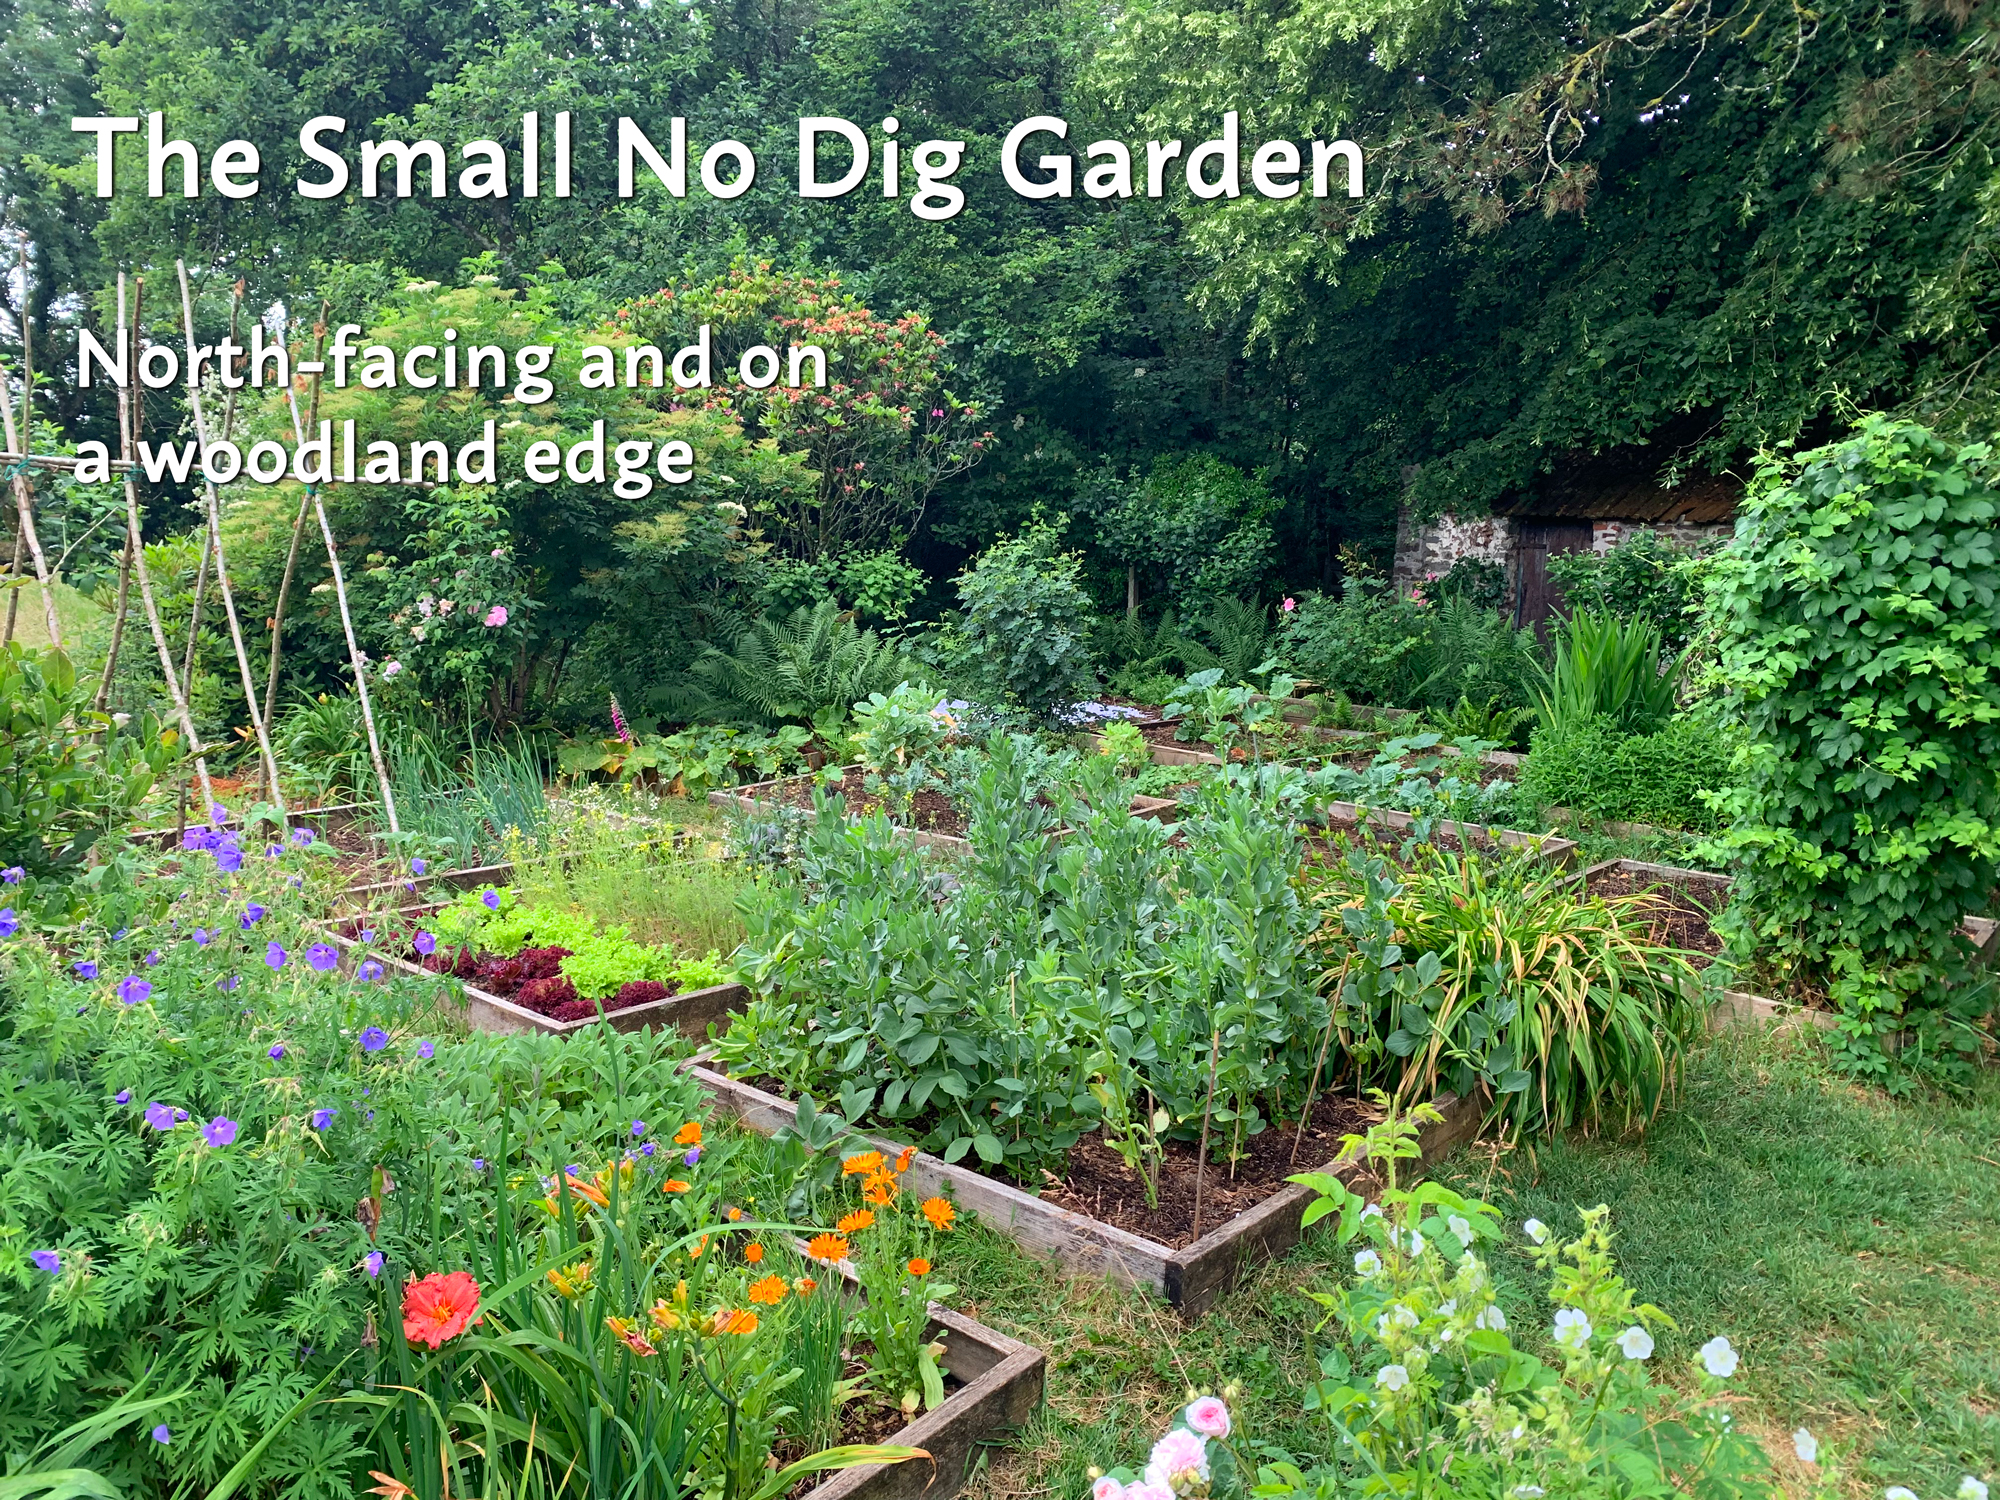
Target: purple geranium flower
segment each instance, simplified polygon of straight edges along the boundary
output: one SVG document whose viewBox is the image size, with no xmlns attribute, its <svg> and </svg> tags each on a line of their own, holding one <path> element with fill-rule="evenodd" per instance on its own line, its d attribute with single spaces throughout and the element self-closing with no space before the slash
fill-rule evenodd
<svg viewBox="0 0 2000 1500">
<path fill-rule="evenodd" d="M 86 980 L 95 980 L 98 976 L 98 964 L 93 960 L 79 960 L 73 964 L 74 970 L 79 977 Z"/>
<path fill-rule="evenodd" d="M 275 844 L 267 846 L 266 855 L 267 859 L 274 859 L 279 858 L 283 852 L 282 846 Z"/>
<path fill-rule="evenodd" d="M 238 1123 L 223 1116 L 217 1116 L 202 1128 L 202 1134 L 206 1142 L 212 1147 L 225 1147 L 233 1143 L 237 1137 L 239 1128 Z"/>
<path fill-rule="evenodd" d="M 314 1111 L 311 1117 L 312 1129 L 322 1131 L 327 1129 L 338 1114 L 337 1108 L 329 1107 L 322 1107 Z"/>
<path fill-rule="evenodd" d="M 24 868 L 18 864 L 0 871 L 0 881 L 9 884 L 20 884 L 25 874 Z"/>
<path fill-rule="evenodd" d="M 123 1106 L 129 1103 L 132 1098 L 130 1089 L 122 1089 L 114 1097 L 114 1102 L 119 1105 Z"/>
<path fill-rule="evenodd" d="M 248 904 L 240 920 L 240 926 L 246 931 L 267 914 L 267 908 L 257 903 L 252 902 Z"/>
<path fill-rule="evenodd" d="M 307 962 L 315 971 L 323 973 L 331 970 L 338 965 L 338 951 L 330 945 L 322 942 L 313 944 L 308 950 L 306 956 Z"/>
<path fill-rule="evenodd" d="M 358 979 L 363 982 L 372 982 L 380 978 L 384 972 L 383 964 L 371 958 L 363 961 L 358 970 Z"/>
<path fill-rule="evenodd" d="M 41 1270 L 52 1275 L 60 1274 L 61 1264 L 59 1253 L 54 1250 L 44 1249 L 32 1252 L 30 1258 L 34 1265 Z"/>
<path fill-rule="evenodd" d="M 161 960 L 161 955 L 158 949 L 152 949 L 144 956 L 144 963 L 148 966 L 156 966 Z"/>
<path fill-rule="evenodd" d="M 226 840 L 215 847 L 214 855 L 218 868 L 225 873 L 235 873 L 241 870 L 243 859 L 242 851 L 236 843 Z"/>
<path fill-rule="evenodd" d="M 311 829 L 303 826 L 294 830 L 291 837 L 293 842 L 301 846 L 310 845 L 314 840 L 315 835 Z"/>
<path fill-rule="evenodd" d="M 269 1049 L 267 1055 L 274 1061 L 283 1059 L 287 1053 L 283 1043 L 276 1043 Z"/>
<path fill-rule="evenodd" d="M 171 1131 L 176 1122 L 176 1111 L 171 1107 L 154 1100 L 147 1108 L 144 1115 L 147 1125 L 159 1132 Z"/>
<path fill-rule="evenodd" d="M 635 1139 L 644 1136 L 648 1128 L 647 1123 L 639 1119 L 634 1119 L 631 1124 L 630 1133 Z"/>
<path fill-rule="evenodd" d="M 420 876 L 426 873 L 427 865 L 427 861 L 422 858 L 416 858 L 411 861 L 411 868 L 413 873 Z"/>
<path fill-rule="evenodd" d="M 0 908 L 0 938 L 10 938 L 18 932 L 20 923 L 13 907 Z"/>
<path fill-rule="evenodd" d="M 389 1039 L 386 1032 L 378 1026 L 369 1026 L 363 1030 L 359 1039 L 360 1046 L 364 1052 L 375 1052 L 383 1049 L 388 1045 Z"/>
<path fill-rule="evenodd" d="M 199 927 L 193 930 L 191 937 L 197 946 L 207 946 L 212 939 L 212 935 L 207 929 Z"/>
<path fill-rule="evenodd" d="M 649 1157 L 655 1153 L 656 1148 L 654 1143 L 649 1141 L 643 1144 L 640 1148 L 640 1154 Z"/>
<path fill-rule="evenodd" d="M 289 954 L 277 941 L 273 940 L 267 943 L 265 958 L 266 965 L 274 970 L 281 969 L 288 960 Z"/>
<path fill-rule="evenodd" d="M 375 940 L 376 934 L 374 929 L 370 928 L 362 928 L 359 933 L 359 940 L 365 943 L 371 943 Z"/>
<path fill-rule="evenodd" d="M 475 1170 L 483 1172 L 486 1168 L 487 1162 L 482 1158 L 476 1157 L 472 1159 L 472 1165 Z"/>
<path fill-rule="evenodd" d="M 420 1059 L 430 1060 L 434 1055 L 434 1044 L 427 1039 L 419 1043 L 416 1049 L 417 1055 Z"/>
<path fill-rule="evenodd" d="M 490 888 L 481 895 L 481 902 L 488 910 L 497 912 L 501 903 L 501 899 L 497 890 Z"/>
<path fill-rule="evenodd" d="M 152 986 L 150 982 L 136 976 L 127 976 L 117 986 L 117 995 L 127 1006 L 145 1002 L 150 996 Z"/>
<path fill-rule="evenodd" d="M 413 941 L 413 946 L 419 954 L 428 956 L 436 951 L 436 937 L 428 931 L 420 930 Z"/>
<path fill-rule="evenodd" d="M 232 975 L 221 981 L 219 987 L 226 992 L 234 991 L 240 983 L 240 976 Z"/>
<path fill-rule="evenodd" d="M 383 1252 L 378 1250 L 369 1252 L 364 1258 L 363 1263 L 367 1274 L 371 1279 L 379 1277 L 383 1268 L 385 1256 Z"/>
<path fill-rule="evenodd" d="M 154 1441 L 164 1446 L 170 1443 L 171 1435 L 169 1427 L 164 1422 L 155 1426 L 152 1430 L 151 1435 Z"/>
<path fill-rule="evenodd" d="M 702 1154 L 702 1149 L 699 1145 L 691 1148 L 685 1153 L 683 1159 L 684 1165 L 692 1167 L 698 1164 Z"/>
</svg>

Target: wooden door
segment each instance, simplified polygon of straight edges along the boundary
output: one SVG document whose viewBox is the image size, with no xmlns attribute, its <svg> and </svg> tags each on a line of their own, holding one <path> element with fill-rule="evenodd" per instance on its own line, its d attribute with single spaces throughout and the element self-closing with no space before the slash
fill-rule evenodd
<svg viewBox="0 0 2000 1500">
<path fill-rule="evenodd" d="M 1516 522 L 1516 553 L 1518 565 L 1515 618 L 1516 627 L 1533 627 L 1539 635 L 1546 636 L 1547 620 L 1560 612 L 1560 592 L 1548 575 L 1546 563 L 1550 554 L 1590 550 L 1594 533 L 1590 522 L 1521 520 Z"/>
</svg>

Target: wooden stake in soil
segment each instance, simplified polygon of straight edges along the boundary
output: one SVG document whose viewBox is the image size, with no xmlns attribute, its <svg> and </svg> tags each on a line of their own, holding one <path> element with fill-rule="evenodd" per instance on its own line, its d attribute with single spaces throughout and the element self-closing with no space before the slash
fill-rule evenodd
<svg viewBox="0 0 2000 1500">
<path fill-rule="evenodd" d="M 1296 1166 L 1299 1149 L 1315 1103 L 1318 1084 L 1336 1027 L 1339 996 L 1351 963 L 1351 956 L 1344 961 L 1334 987 L 1334 1002 L 1330 1004 L 1328 1026 L 1315 1066 L 1290 1155 L 1290 1164 Z"/>
<path fill-rule="evenodd" d="M 133 548 L 129 528 L 121 554 L 118 592 L 114 615 L 112 633 L 105 664 L 94 700 L 94 710 L 100 713 L 106 711 L 120 653 L 129 607 L 129 596 L 133 565 Z"/>
<path fill-rule="evenodd" d="M 281 821 L 287 816 L 264 716 L 260 711 L 257 692 L 230 585 L 220 519 L 219 493 L 216 484 L 210 479 L 205 484 L 209 546 L 213 553 L 215 576 L 227 620 L 253 730 L 256 739 L 271 800 L 278 809 Z M 200 384 L 190 359 L 189 400 L 200 452 L 205 456 L 208 444 Z M 184 262 L 177 262 L 186 349 L 196 349 L 190 286 Z"/>
<path fill-rule="evenodd" d="M 202 749 L 164 630 L 145 561 L 135 478 L 135 438 L 130 390 L 122 385 L 119 392 L 121 451 L 128 531 L 127 544 L 132 552 L 143 604 L 167 689 L 189 747 L 202 790 L 204 819 L 213 822 L 215 797 Z M 119 349 L 127 354 L 126 280 L 124 272 L 119 275 L 117 304 Z M 143 295 L 143 281 L 139 282 L 138 293 Z"/>
<path fill-rule="evenodd" d="M 270 722 L 275 714 L 277 685 L 281 660 L 281 642 L 286 604 L 295 573 L 304 526 L 312 496 L 312 489 L 309 485 L 302 494 L 292 530 L 285 565 L 270 624 L 272 638 L 264 707 L 265 721 Z M 319 317 L 315 327 L 315 363 L 322 359 L 329 303 L 323 299 Z M 321 385 L 320 375 L 313 376 L 312 393 L 307 422 L 308 430 L 316 430 Z"/>
<path fill-rule="evenodd" d="M 16 501 L 17 527 L 15 577 L 10 579 L 10 590 L 18 587 L 19 550 L 23 540 L 32 557 L 43 596 L 46 626 L 51 645 L 59 650 L 62 645 L 61 629 L 53 583 L 33 520 L 33 491 L 27 476 L 33 469 L 30 449 L 32 416 L 31 399 L 33 376 L 27 320 L 22 318 L 23 355 L 22 432 L 17 436 L 12 402 L 0 390 L 0 418 L 4 418 L 5 436 L 9 451 L 22 455 L 8 467 Z M 9 625 L 10 637 L 14 614 L 10 604 Z"/>
<path fill-rule="evenodd" d="M 335 538 L 316 484 L 307 484 L 306 491 L 316 515 L 325 545 L 350 657 L 357 695 L 384 810 L 393 835 L 401 831 L 366 682 L 366 658 L 359 648 L 353 625 Z M 287 394 L 297 442 L 302 445 L 306 440 L 295 392 L 288 387 Z"/>
<path fill-rule="evenodd" d="M 1212 1029 L 1211 1064 L 1198 1150 L 1197 1177 L 1192 1232 L 1195 1239 L 1200 1239 L 1208 1139 L 1219 1060 L 1219 1026 Z"/>
</svg>

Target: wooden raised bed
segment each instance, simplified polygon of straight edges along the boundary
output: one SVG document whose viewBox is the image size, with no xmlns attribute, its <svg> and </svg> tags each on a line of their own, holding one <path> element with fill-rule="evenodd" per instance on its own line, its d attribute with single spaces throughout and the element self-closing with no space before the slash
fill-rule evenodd
<svg viewBox="0 0 2000 1500">
<path fill-rule="evenodd" d="M 480 1030 L 498 1033 L 538 1032 L 566 1036 L 598 1024 L 595 1016 L 569 1022 L 558 1021 L 453 976 L 430 971 L 401 958 L 368 948 L 329 925 L 323 929 L 327 941 L 346 952 L 352 965 L 366 951 L 386 967 L 410 976 L 446 982 L 462 990 L 470 1026 Z M 671 1026 L 696 1041 L 705 1040 L 709 1025 L 746 1006 L 750 993 L 742 983 L 730 982 L 605 1012 L 602 1018 L 618 1031 L 629 1032 Z"/>
<path fill-rule="evenodd" d="M 1773 999 L 1743 989 L 1719 988 L 1710 1016 L 1710 1030 L 1776 1022 L 1782 1024 L 1808 1023 L 1825 1031 L 1837 1028 L 1841 1019 L 1838 1013 Z M 1587 888 L 1591 875 L 1613 871 L 1643 880 L 1676 881 L 1727 891 L 1733 884 L 1732 876 L 1629 859 L 1604 860 L 1570 877 L 1581 888 Z M 2000 921 L 1967 915 L 1958 930 L 1973 941 L 1977 959 L 1990 962 L 2000 944 Z"/>
<path fill-rule="evenodd" d="M 358 815 L 363 809 L 359 803 L 347 803 L 291 811 L 288 815 L 289 827 L 306 826 L 323 836 L 326 822 L 336 816 Z M 126 836 L 129 842 L 154 845 L 165 848 L 177 845 L 183 837 L 183 826 L 131 830 Z M 242 833 L 245 826 L 241 816 L 230 816 L 213 825 L 204 819 L 191 819 L 184 825 L 185 829 L 198 830 L 213 827 L 221 831 Z"/>
<path fill-rule="evenodd" d="M 944 1342 L 941 1364 L 962 1383 L 934 1410 L 920 1415 L 884 1442 L 927 1450 L 931 1460 L 914 1459 L 899 1464 L 867 1465 L 834 1473 L 805 1493 L 801 1500 L 950 1500 L 961 1491 L 979 1447 L 994 1442 L 1004 1430 L 1023 1427 L 1043 1402 L 1047 1358 L 1042 1352 L 933 1302 L 926 1338 Z"/>
<path fill-rule="evenodd" d="M 1070 1272 L 1098 1275 L 1157 1292 L 1190 1317 L 1202 1314 L 1250 1266 L 1285 1252 L 1301 1239 L 1301 1215 L 1316 1193 L 1292 1183 L 1183 1248 L 1176 1249 L 1056 1205 L 975 1170 L 919 1152 L 902 1179 L 915 1190 L 952 1197 L 959 1207 L 977 1212 L 986 1224 L 1031 1252 L 1047 1255 Z M 694 1063 L 688 1068 L 721 1111 L 761 1134 L 770 1134 L 795 1122 L 794 1103 Z M 1436 1100 L 1446 1119 L 1422 1130 L 1423 1161 L 1432 1162 L 1476 1135 L 1482 1118 L 1478 1106 L 1452 1095 Z M 898 1144 L 863 1135 L 870 1147 L 894 1156 Z M 1317 1164 L 1319 1169 L 1351 1174 L 1350 1163 Z"/>
<path fill-rule="evenodd" d="M 768 794 L 778 787 L 815 782 L 819 773 L 810 772 L 736 787 L 710 791 L 706 797 L 711 805 L 753 815 L 774 813 L 783 809 L 797 810 L 798 805 L 774 800 Z M 897 834 L 918 847 L 932 847 L 956 853 L 969 853 L 972 846 L 966 837 L 922 829 L 910 828 L 897 824 Z M 1169 821 L 1178 814 L 1179 804 L 1173 799 L 1136 796 L 1131 799 L 1131 810 L 1135 816 Z M 1065 826 L 1052 830 L 1057 838 L 1070 832 Z"/>
<path fill-rule="evenodd" d="M 1439 818 L 1434 826 L 1439 830 L 1450 832 L 1469 847 L 1476 838 L 1483 836 L 1502 846 L 1531 852 L 1559 866 L 1566 866 L 1576 861 L 1579 847 L 1575 841 L 1557 835 L 1531 833 Z M 1323 806 L 1324 818 L 1401 831 L 1409 830 L 1416 822 L 1419 816 L 1392 809 L 1380 809 L 1333 800 Z"/>
</svg>

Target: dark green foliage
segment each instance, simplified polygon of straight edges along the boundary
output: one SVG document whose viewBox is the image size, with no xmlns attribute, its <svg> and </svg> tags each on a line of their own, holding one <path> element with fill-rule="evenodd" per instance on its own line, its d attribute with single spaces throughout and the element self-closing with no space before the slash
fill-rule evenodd
<svg viewBox="0 0 2000 1500">
<path fill-rule="evenodd" d="M 1562 727 L 1602 718 L 1626 733 L 1647 733 L 1664 725 L 1674 712 L 1683 662 L 1664 658 L 1658 628 L 1649 615 L 1638 614 L 1625 621 L 1609 613 L 1579 611 L 1562 624 L 1556 633 L 1553 667 L 1536 673 L 1535 704 L 1544 726 Z"/>
<path fill-rule="evenodd" d="M 1443 576 L 1428 580 L 1422 588 L 1427 597 L 1438 601 L 1460 599 L 1490 611 L 1501 611 L 1507 602 L 1507 569 L 1504 563 L 1473 557 L 1460 557 Z"/>
<path fill-rule="evenodd" d="M 862 629 L 830 597 L 813 606 L 796 608 L 787 616 L 767 614 L 750 623 L 728 651 L 712 645 L 689 667 L 687 688 L 669 703 L 683 715 L 762 725 L 811 722 L 816 714 L 831 708 L 844 714 L 872 692 L 888 692 L 913 673 L 910 661 L 871 630 Z"/>
<path fill-rule="evenodd" d="M 1720 842 L 1741 864 L 1727 932 L 1740 958 L 1754 957 L 1784 983 L 1823 989 L 1842 1010 L 1849 1061 L 1872 1072 L 1887 1069 L 1886 1037 L 1909 1027 L 1916 1043 L 1902 1057 L 1936 1065 L 1979 1045 L 1964 1021 L 1991 1003 L 1968 983 L 1957 922 L 1986 904 L 2000 861 L 2000 557 L 1994 544 L 2000 470 L 1988 445 L 1955 446 L 1917 425 L 1873 417 L 1843 442 L 1761 466 L 1734 543 L 1717 558 L 1710 607 L 1720 630 L 1722 710 L 1742 740 L 1724 810 L 1733 826 Z"/>
<path fill-rule="evenodd" d="M 1546 567 L 1550 578 L 1560 585 L 1569 608 L 1609 613 L 1624 621 L 1643 615 L 1654 622 L 1666 650 L 1677 651 L 1685 647 L 1695 626 L 1690 613 L 1697 609 L 1702 594 L 1703 554 L 1677 546 L 1645 528 L 1605 552 L 1585 551 L 1549 554 Z"/>
<path fill-rule="evenodd" d="M 1080 584 L 1081 558 L 1058 550 L 1059 527 L 1039 519 L 1015 535 L 993 545 L 956 582 L 963 613 L 948 645 L 950 658 L 972 693 L 994 704 L 1022 710 L 1045 722 L 1053 722 L 1066 708 L 1095 690 L 1095 658 L 1090 644 L 1096 613 Z"/>
<path fill-rule="evenodd" d="M 1084 492 L 1085 509 L 1095 511 L 1100 543 L 1115 560 L 1137 571 L 1145 597 L 1164 590 L 1183 612 L 1229 596 L 1254 593 L 1271 559 L 1274 541 L 1270 520 L 1278 505 L 1262 471 L 1249 475 L 1212 455 L 1162 456 L 1144 482 L 1121 483 L 1108 473 L 1096 476 Z"/>
<path fill-rule="evenodd" d="M 1718 791 L 1728 777 L 1728 740 L 1705 716 L 1684 715 L 1651 734 L 1624 733 L 1603 719 L 1585 719 L 1537 729 L 1521 777 L 1521 793 L 1534 807 L 1562 806 L 1589 820 L 1641 823 L 1674 830 L 1709 831 L 1717 826 L 1716 814 L 1699 794 Z"/>
<path fill-rule="evenodd" d="M 1338 596 L 1309 592 L 1298 599 L 1296 610 L 1288 615 L 1282 637 L 1283 656 L 1302 674 L 1327 692 L 1338 692 L 1361 702 L 1406 708 L 1401 698 L 1417 680 L 1415 659 L 1427 636 L 1425 607 L 1398 593 L 1386 578 L 1359 570 L 1349 573 Z"/>
</svg>

